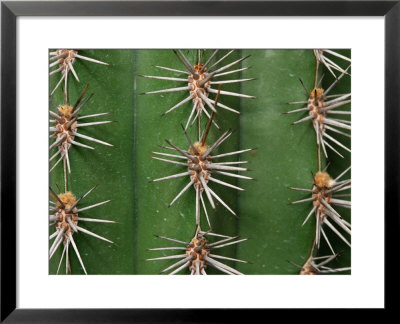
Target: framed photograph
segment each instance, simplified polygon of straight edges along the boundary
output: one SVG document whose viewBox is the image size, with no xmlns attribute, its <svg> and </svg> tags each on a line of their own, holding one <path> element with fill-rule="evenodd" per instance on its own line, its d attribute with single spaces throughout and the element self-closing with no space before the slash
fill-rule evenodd
<svg viewBox="0 0 400 324">
<path fill-rule="evenodd" d="M 9 323 L 34 321 L 69 322 L 105 321 L 109 322 L 150 321 L 225 321 L 241 310 L 288 308 L 391 308 L 390 289 L 384 282 L 397 282 L 391 270 L 391 256 L 397 253 L 390 239 L 399 235 L 397 199 L 398 160 L 399 8 L 398 1 L 253 1 L 218 1 L 34 2 L 2 1 L 1 208 L 1 320 Z M 196 309 L 212 309 L 211 318 L 198 319 Z"/>
</svg>

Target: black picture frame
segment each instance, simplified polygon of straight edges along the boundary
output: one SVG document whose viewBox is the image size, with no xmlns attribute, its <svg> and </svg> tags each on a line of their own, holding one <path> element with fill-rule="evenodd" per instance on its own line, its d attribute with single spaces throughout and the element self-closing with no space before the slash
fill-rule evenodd
<svg viewBox="0 0 400 324">
<path fill-rule="evenodd" d="M 396 305 L 395 291 L 399 284 L 398 276 L 395 272 L 394 261 L 398 254 L 397 245 L 394 239 L 399 237 L 399 159 L 400 61 L 400 0 L 394 1 L 124 1 L 120 2 L 104 1 L 2 1 L 1 6 L 1 224 L 1 322 L 10 323 L 79 323 L 176 322 L 188 323 L 199 321 L 195 309 L 166 310 L 142 309 L 22 309 L 16 308 L 17 293 L 16 288 L 16 165 L 17 161 L 16 152 L 16 40 L 17 35 L 16 20 L 18 16 L 191 16 L 195 15 L 202 16 L 384 16 L 385 24 L 385 189 L 385 310 L 393 309 Z M 222 322 L 233 321 L 238 316 L 237 312 L 256 312 L 256 310 L 219 310 L 207 311 L 208 316 L 201 322 Z M 371 255 L 371 266 L 375 266 Z"/>
</svg>

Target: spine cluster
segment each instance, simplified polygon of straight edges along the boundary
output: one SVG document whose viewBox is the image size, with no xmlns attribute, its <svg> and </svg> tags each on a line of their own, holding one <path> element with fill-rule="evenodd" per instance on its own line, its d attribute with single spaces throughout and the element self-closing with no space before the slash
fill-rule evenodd
<svg viewBox="0 0 400 324">
<path fill-rule="evenodd" d="M 108 203 L 111 200 L 107 200 L 83 207 L 80 202 L 85 198 L 95 189 L 97 185 L 78 198 L 69 190 L 68 180 L 73 174 L 71 170 L 70 155 L 76 147 L 92 150 L 96 148 L 84 143 L 86 141 L 111 147 L 114 145 L 84 134 L 86 128 L 110 123 L 113 121 L 97 121 L 92 119 L 109 114 L 109 112 L 102 112 L 94 114 L 82 115 L 82 111 L 93 95 L 85 96 L 90 84 L 86 85 L 81 94 L 72 105 L 69 103 L 68 80 L 69 71 L 73 74 L 77 82 L 81 82 L 74 67 L 75 60 L 78 59 L 104 65 L 109 64 L 78 54 L 78 50 L 66 49 L 61 49 L 50 53 L 50 70 L 50 75 L 61 73 L 61 77 L 56 86 L 50 94 L 50 107 L 49 114 L 51 118 L 49 130 L 51 143 L 49 147 L 50 155 L 49 162 L 56 161 L 50 168 L 51 173 L 62 161 L 64 172 L 64 190 L 57 194 L 54 189 L 50 187 L 50 197 L 55 201 L 50 201 L 49 209 L 50 213 L 49 219 L 51 228 L 55 230 L 49 237 L 50 242 L 54 238 L 49 251 L 49 261 L 53 257 L 58 248 L 63 245 L 62 253 L 57 271 L 58 275 L 65 254 L 65 266 L 66 274 L 71 273 L 69 250 L 71 244 L 85 274 L 87 273 L 77 245 L 74 236 L 80 232 L 112 244 L 110 240 L 81 227 L 80 222 L 113 223 L 115 221 L 85 217 L 85 211 Z M 64 102 L 57 106 L 51 98 L 60 85 L 64 80 Z"/>
<path fill-rule="evenodd" d="M 339 134 L 351 138 L 351 121 L 342 117 L 351 115 L 350 110 L 338 110 L 351 103 L 351 93 L 339 94 L 330 94 L 331 91 L 345 75 L 349 75 L 350 59 L 334 51 L 333 50 L 314 50 L 316 63 L 313 89 L 309 90 L 304 83 L 300 80 L 308 96 L 307 100 L 299 102 L 290 102 L 296 105 L 300 104 L 306 106 L 286 112 L 289 114 L 293 113 L 306 112 L 307 116 L 300 119 L 292 124 L 299 124 L 311 120 L 316 136 L 318 170 L 313 175 L 311 188 L 301 188 L 291 187 L 291 189 L 307 193 L 309 197 L 291 203 L 294 204 L 306 203 L 312 206 L 302 225 L 306 223 L 313 214 L 315 218 L 315 234 L 308 258 L 303 266 L 297 266 L 301 269 L 300 274 L 317 274 L 337 272 L 350 270 L 350 267 L 336 268 L 331 268 L 327 264 L 340 255 L 335 250 L 329 239 L 329 233 L 324 231 L 328 228 L 347 245 L 351 247 L 350 241 L 345 237 L 351 235 L 351 224 L 340 215 L 336 208 L 351 208 L 350 193 L 347 192 L 351 187 L 351 179 L 342 179 L 350 169 L 351 165 L 335 178 L 331 177 L 327 171 L 331 163 L 327 163 L 322 169 L 323 159 L 329 161 L 328 151 L 332 151 L 343 159 L 344 157 L 337 149 L 343 149 L 351 153 L 349 148 L 344 145 L 332 136 Z M 325 90 L 321 86 L 324 74 L 320 77 L 319 69 L 322 65 L 333 75 L 334 81 Z M 326 242 L 332 254 L 323 256 L 318 255 L 322 239 Z M 333 61 L 339 58 L 348 67 L 344 68 Z"/>
<path fill-rule="evenodd" d="M 221 90 L 223 84 L 247 82 L 255 79 L 243 79 L 219 80 L 219 77 L 245 70 L 247 68 L 231 69 L 248 57 L 241 58 L 229 63 L 229 57 L 234 51 L 229 51 L 218 58 L 219 50 L 213 51 L 209 57 L 203 62 L 202 51 L 198 50 L 197 62 L 191 63 L 181 50 L 173 50 L 174 54 L 183 65 L 183 70 L 157 66 L 157 68 L 181 74 L 183 78 L 143 75 L 143 77 L 181 83 L 186 85 L 147 92 L 143 94 L 153 94 L 175 92 L 186 92 L 187 97 L 166 111 L 163 115 L 167 114 L 180 107 L 184 107 L 190 103 L 191 107 L 186 126 L 182 126 L 182 130 L 187 142 L 187 148 L 175 146 L 171 141 L 166 140 L 167 146 L 161 146 L 166 152 L 153 152 L 153 159 L 180 166 L 182 172 L 152 180 L 152 182 L 162 181 L 185 177 L 188 182 L 169 204 L 170 206 L 187 192 L 195 198 L 195 210 L 193 219 L 195 236 L 190 240 L 186 241 L 160 236 L 160 238 L 183 245 L 179 247 L 166 247 L 149 249 L 153 251 L 181 250 L 185 253 L 147 259 L 150 261 L 159 260 L 180 259 L 161 271 L 164 273 L 175 274 L 188 267 L 191 275 L 207 275 L 207 267 L 212 267 L 224 273 L 235 275 L 242 274 L 219 260 L 227 260 L 237 262 L 247 262 L 242 260 L 231 258 L 218 254 L 214 254 L 214 250 L 230 245 L 237 244 L 246 240 L 213 232 L 207 209 L 207 202 L 212 209 L 216 210 L 222 206 L 235 216 L 238 216 L 232 209 L 218 194 L 214 188 L 215 183 L 230 189 L 243 190 L 239 187 L 221 179 L 225 177 L 230 178 L 253 179 L 238 173 L 249 170 L 241 165 L 247 161 L 220 161 L 226 157 L 233 157 L 251 150 L 247 149 L 231 152 L 221 152 L 222 145 L 232 134 L 231 130 L 224 131 L 215 142 L 208 142 L 208 135 L 215 129 L 220 130 L 220 125 L 213 119 L 220 109 L 239 114 L 239 111 L 223 104 L 219 100 L 220 96 L 232 96 L 246 98 L 254 98 L 253 96 Z M 187 129 L 197 121 L 197 138 L 193 139 L 188 135 Z M 201 215 L 203 211 L 207 221 L 208 229 L 203 231 L 204 226 Z M 204 127 L 202 122 L 204 116 L 208 119 Z M 210 98 L 215 94 L 215 99 Z"/>
</svg>

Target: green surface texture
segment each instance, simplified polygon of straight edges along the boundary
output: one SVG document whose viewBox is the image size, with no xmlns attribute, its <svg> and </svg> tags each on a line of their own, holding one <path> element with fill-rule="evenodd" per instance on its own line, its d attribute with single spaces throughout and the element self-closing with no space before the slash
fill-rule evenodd
<svg viewBox="0 0 400 324">
<path fill-rule="evenodd" d="M 186 171 L 184 166 L 178 166 L 151 159 L 152 151 L 175 154 L 158 146 L 166 145 L 165 138 L 184 150 L 189 148 L 181 126 L 185 124 L 193 106 L 190 101 L 162 118 L 161 114 L 188 96 L 187 92 L 142 95 L 143 92 L 184 86 L 188 83 L 145 78 L 141 75 L 166 76 L 182 78 L 182 74 L 158 69 L 155 65 L 184 70 L 184 66 L 171 50 L 81 50 L 80 54 L 109 63 L 109 67 L 77 59 L 74 67 L 81 81 L 77 82 L 70 72 L 69 79 L 69 100 L 72 105 L 79 96 L 86 84 L 90 83 L 87 94 L 95 94 L 81 111 L 81 115 L 108 112 L 112 114 L 94 118 L 89 121 L 116 120 L 111 124 L 91 126 L 81 130 L 81 133 L 111 143 L 116 147 L 110 147 L 80 139 L 76 141 L 95 147 L 95 151 L 73 146 L 69 152 L 72 173 L 69 177 L 69 188 L 78 198 L 95 185 L 99 185 L 79 206 L 86 206 L 112 198 L 110 203 L 82 212 L 82 216 L 114 220 L 115 224 L 78 223 L 83 227 L 115 242 L 110 244 L 82 233 L 73 234 L 88 274 L 158 274 L 175 260 L 145 261 L 150 258 L 176 254 L 170 251 L 148 251 L 149 248 L 175 246 L 175 244 L 155 237 L 161 235 L 185 241 L 191 241 L 195 230 L 195 191 L 192 187 L 170 207 L 170 202 L 190 180 L 186 177 L 157 182 L 151 180 Z M 299 269 L 288 261 L 302 265 L 307 259 L 314 236 L 315 221 L 313 217 L 302 227 L 302 223 L 312 207 L 311 203 L 293 205 L 289 202 L 309 197 L 303 193 L 290 190 L 289 186 L 311 188 L 312 174 L 318 170 L 315 134 L 311 121 L 295 125 L 291 125 L 307 113 L 283 114 L 296 107 L 287 102 L 307 100 L 307 95 L 300 82 L 299 77 L 309 89 L 313 88 L 315 60 L 312 50 L 237 50 L 223 62 L 229 63 L 247 55 L 251 56 L 233 68 L 252 66 L 247 70 L 218 79 L 257 78 L 253 81 L 224 85 L 222 90 L 242 93 L 257 97 L 252 99 L 221 95 L 220 102 L 240 111 L 240 115 L 221 109 L 215 117 L 220 129 L 212 126 L 207 143 L 212 144 L 225 130 L 232 129 L 233 135 L 219 147 L 216 154 L 250 148 L 256 150 L 225 158 L 224 161 L 245 160 L 252 171 L 240 173 L 252 177 L 255 181 L 217 176 L 222 180 L 244 188 L 243 193 L 211 182 L 210 187 L 237 213 L 238 219 L 217 202 L 215 212 L 204 197 L 214 233 L 239 236 L 250 240 L 218 250 L 218 254 L 248 261 L 252 264 L 223 262 L 246 274 L 298 274 Z M 350 153 L 339 148 L 344 160 L 328 150 L 330 164 L 328 171 L 334 178 L 350 165 Z M 329 231 L 329 237 L 336 250 L 342 254 L 332 267 L 350 266 L 350 249 Z M 62 163 L 50 175 L 50 185 L 58 192 L 64 188 Z M 345 76 L 332 93 L 350 93 L 350 76 Z M 72 274 L 84 274 L 79 262 L 70 246 Z M 50 263 L 49 274 L 56 273 L 62 250 L 60 247 Z M 197 50 L 182 50 L 191 63 L 197 64 Z M 51 98 L 56 105 L 63 104 L 63 86 Z M 193 141 L 197 141 L 197 128 L 195 124 L 187 130 Z M 62 74 L 58 73 L 50 77 L 50 90 L 56 85 Z M 327 72 L 321 85 L 326 88 L 334 80 Z M 349 139 L 340 135 L 334 137 L 350 148 Z M 350 222 L 350 210 L 337 210 Z M 202 209 L 202 230 L 209 229 Z M 213 51 L 203 51 L 203 63 Z M 323 243 L 320 255 L 330 253 Z M 203 129 L 208 120 L 204 114 L 201 120 Z M 221 274 L 208 268 L 207 274 Z M 220 58 L 227 52 L 223 49 L 216 58 Z M 349 50 L 339 52 L 350 57 Z M 59 273 L 66 273 L 64 263 Z M 51 226 L 49 235 L 55 230 Z"/>
</svg>

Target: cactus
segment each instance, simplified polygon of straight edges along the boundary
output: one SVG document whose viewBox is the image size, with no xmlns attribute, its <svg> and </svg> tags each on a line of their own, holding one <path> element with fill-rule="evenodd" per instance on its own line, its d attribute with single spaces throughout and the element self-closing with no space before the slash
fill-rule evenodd
<svg viewBox="0 0 400 324">
<path fill-rule="evenodd" d="M 107 199 L 113 200 L 96 210 L 95 218 L 113 219 L 117 224 L 88 224 L 87 229 L 115 241 L 115 246 L 83 235 L 77 235 L 76 241 L 89 274 L 157 274 L 172 264 L 171 259 L 147 263 L 145 259 L 171 255 L 163 251 L 156 255 L 147 249 L 160 247 L 160 240 L 156 235 L 180 239 L 184 241 L 192 239 L 196 229 L 194 189 L 191 188 L 168 208 L 169 204 L 188 182 L 187 178 L 153 183 L 148 181 L 181 172 L 180 167 L 151 159 L 152 152 L 162 150 L 156 145 L 164 145 L 166 139 L 178 147 L 190 148 L 180 125 L 186 126 L 191 106 L 189 102 L 163 117 L 159 116 L 188 96 L 180 92 L 145 95 L 138 94 L 158 89 L 171 88 L 170 81 L 139 77 L 159 75 L 181 77 L 173 72 L 156 70 L 155 65 L 182 70 L 182 64 L 171 50 L 82 50 L 82 55 L 111 64 L 103 66 L 80 60 L 75 61 L 74 66 L 81 83 L 69 77 L 68 92 L 71 98 L 78 98 L 87 81 L 94 95 L 85 107 L 85 113 L 113 112 L 109 118 L 118 122 L 91 128 L 89 136 L 114 144 L 115 148 L 99 146 L 96 150 L 77 149 L 69 155 L 72 172 L 69 178 L 70 190 L 80 192 L 99 184 L 98 188 L 86 200 L 88 206 Z M 284 113 L 293 108 L 287 102 L 308 100 L 299 78 L 311 89 L 315 73 L 315 58 L 312 50 L 236 50 L 229 57 L 228 63 L 250 55 L 237 69 L 251 66 L 249 70 L 238 71 L 225 79 L 257 78 L 251 82 L 224 84 L 222 90 L 252 95 L 257 99 L 223 96 L 222 104 L 240 111 L 240 115 L 218 108 L 215 119 L 220 129 L 212 127 L 208 138 L 211 144 L 229 129 L 233 130 L 232 136 L 217 149 L 222 153 L 251 148 L 256 149 L 242 154 L 241 159 L 250 162 L 246 165 L 253 171 L 243 173 L 257 180 L 220 179 L 246 190 L 239 191 L 214 183 L 213 189 L 237 215 L 238 219 L 218 202 L 214 212 L 205 198 L 213 232 L 233 237 L 250 238 L 245 242 L 224 247 L 217 253 L 225 257 L 249 261 L 249 264 L 224 260 L 225 264 L 244 274 L 299 274 L 299 269 L 291 263 L 302 266 L 308 261 L 315 234 L 315 219 L 311 217 L 305 225 L 301 226 L 312 205 L 289 203 L 307 197 L 287 187 L 310 188 L 318 166 L 315 133 L 311 122 L 293 125 L 300 115 Z M 350 264 L 350 249 L 340 238 L 330 235 L 330 242 L 341 255 L 328 263 L 329 268 L 347 268 Z M 328 151 L 330 162 L 328 173 L 336 177 L 350 165 L 350 153 L 341 150 L 344 159 Z M 64 184 L 62 167 L 55 169 L 50 176 L 50 184 L 53 189 Z M 350 77 L 346 74 L 331 93 L 350 93 Z M 71 266 L 73 274 L 84 274 L 76 255 L 70 254 Z M 327 70 L 321 84 L 325 88 L 334 81 L 334 77 L 322 63 L 319 68 Z M 50 273 L 56 273 L 61 251 L 56 251 L 50 263 Z M 56 104 L 63 103 L 64 95 L 61 84 L 51 99 Z M 196 61 L 197 50 L 182 50 L 191 63 Z M 331 255 L 329 247 L 322 241 L 318 256 Z M 187 129 L 189 138 L 197 138 L 197 128 L 195 124 Z M 349 148 L 350 140 L 340 134 L 336 137 Z M 202 211 L 201 228 L 206 231 L 207 219 Z M 50 81 L 50 91 L 54 88 L 59 79 L 55 77 Z M 346 220 L 350 219 L 350 210 L 340 210 Z M 207 269 L 207 274 L 220 274 L 219 270 Z M 206 125 L 208 118 L 202 118 L 202 129 Z M 227 51 L 220 52 L 215 59 L 221 58 Z M 345 56 L 349 57 L 349 51 L 340 51 Z M 213 52 L 207 49 L 204 57 Z M 348 67 L 340 61 L 340 67 Z M 334 69 L 336 76 L 341 73 Z"/>
</svg>

